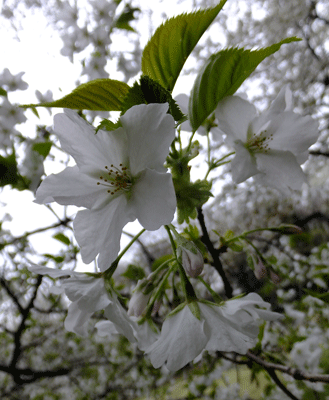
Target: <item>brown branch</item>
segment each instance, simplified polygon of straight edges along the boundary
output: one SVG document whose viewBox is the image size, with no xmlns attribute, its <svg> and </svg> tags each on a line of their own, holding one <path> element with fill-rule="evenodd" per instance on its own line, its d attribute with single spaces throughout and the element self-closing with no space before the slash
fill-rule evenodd
<svg viewBox="0 0 329 400">
<path fill-rule="evenodd" d="M 12 359 L 8 368 L 11 370 L 16 370 L 16 365 L 22 353 L 22 349 L 21 338 L 26 326 L 26 321 L 28 317 L 33 306 L 34 301 L 37 295 L 37 293 L 42 281 L 42 277 L 40 274 L 34 287 L 34 291 L 32 296 L 26 308 L 21 313 L 22 319 L 20 324 L 17 330 L 14 335 L 14 341 L 15 347 L 13 353 Z M 21 380 L 20 376 L 13 375 L 14 381 L 19 384 Z"/>
<path fill-rule="evenodd" d="M 0 283 L 7 293 L 9 297 L 13 300 L 14 304 L 16 305 L 19 310 L 19 311 L 22 315 L 24 313 L 24 309 L 21 305 L 17 297 L 13 292 L 10 287 L 7 283 L 5 279 L 2 277 L 0 277 Z"/>
<path fill-rule="evenodd" d="M 266 369 L 269 374 L 278 387 L 290 398 L 293 400 L 299 400 L 294 394 L 290 392 L 287 388 L 280 380 L 276 374 L 275 370 L 271 369 Z"/>
<path fill-rule="evenodd" d="M 213 244 L 210 239 L 205 223 L 204 217 L 201 207 L 196 211 L 198 211 L 198 218 L 202 231 L 203 236 L 201 238 L 202 242 L 204 243 L 213 259 L 213 263 L 212 265 L 220 275 L 223 281 L 224 285 L 225 293 L 228 298 L 232 298 L 233 290 L 231 285 L 226 275 L 219 257 L 220 251 L 216 250 Z"/>
<path fill-rule="evenodd" d="M 278 364 L 268 362 L 264 360 L 260 357 L 256 355 L 249 351 L 247 353 L 247 357 L 263 367 L 267 370 L 273 370 L 280 371 L 291 376 L 296 380 L 306 380 L 310 382 L 329 382 L 329 375 L 322 374 L 310 374 L 295 368 L 290 367 Z"/>
<path fill-rule="evenodd" d="M 66 218 L 66 219 L 59 222 L 55 224 L 50 226 L 37 229 L 33 231 L 27 232 L 20 236 L 15 238 L 9 242 L 2 243 L 0 244 L 0 248 L 1 250 L 5 247 L 9 245 L 15 244 L 17 242 L 25 239 L 29 236 L 35 234 L 44 232 L 48 230 L 56 228 L 62 226 L 67 226 L 70 221 L 71 223 L 71 219 L 70 218 Z"/>
</svg>

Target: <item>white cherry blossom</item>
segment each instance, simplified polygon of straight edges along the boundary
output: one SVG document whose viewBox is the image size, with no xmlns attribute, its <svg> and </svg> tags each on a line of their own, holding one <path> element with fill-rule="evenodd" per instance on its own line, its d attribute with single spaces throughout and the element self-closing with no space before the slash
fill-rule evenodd
<svg viewBox="0 0 329 400">
<path fill-rule="evenodd" d="M 156 230 L 172 221 L 176 207 L 176 198 L 171 175 L 163 167 L 171 143 L 174 138 L 174 121 L 171 115 L 167 114 L 168 103 L 133 106 L 120 119 L 122 127 L 110 132 L 100 130 L 96 135 L 94 128 L 72 111 L 67 110 L 65 114 L 57 114 L 54 119 L 54 130 L 59 137 L 63 149 L 73 156 L 77 164 L 73 167 L 68 167 L 59 174 L 51 175 L 44 180 L 37 191 L 35 201 L 40 204 L 55 201 L 62 205 L 74 205 L 87 208 L 78 212 L 74 222 L 75 235 L 80 246 L 83 261 L 88 264 L 98 256 L 98 266 L 103 271 L 109 267 L 116 257 L 120 248 L 120 239 L 123 227 L 129 222 L 137 219 L 146 230 Z"/>
<path fill-rule="evenodd" d="M 103 277 L 96 277 L 85 274 L 67 270 L 61 270 L 35 265 L 29 267 L 29 270 L 40 275 L 47 275 L 53 278 L 67 277 L 61 281 L 61 286 L 60 290 L 56 290 L 56 293 L 65 292 L 66 296 L 73 302 L 69 305 L 67 316 L 64 323 L 65 329 L 82 336 L 87 336 L 88 332 L 88 321 L 95 311 L 101 310 L 116 301 L 116 295 L 111 296 L 105 288 Z"/>
<path fill-rule="evenodd" d="M 212 351 L 236 352 L 244 354 L 257 343 L 258 326 L 261 319 L 273 321 L 281 317 L 281 315 L 267 310 L 271 306 L 262 300 L 257 294 L 253 293 L 241 299 L 229 301 L 220 306 L 213 303 L 199 301 L 197 304 L 200 312 L 200 320 L 195 316 L 187 305 L 167 317 L 163 324 L 160 336 L 153 344 L 146 349 L 145 353 L 149 354 L 153 367 L 158 368 L 165 364 L 170 371 L 177 371 L 201 354 L 203 350 Z M 266 307 L 266 310 L 257 307 Z"/>
<path fill-rule="evenodd" d="M 24 81 L 23 82 L 22 77 L 25 73 L 26 72 L 21 72 L 15 75 L 12 75 L 8 68 L 5 68 L 1 74 L 0 75 L 0 87 L 4 87 L 7 91 L 26 90 L 28 88 L 28 84 Z"/>
<path fill-rule="evenodd" d="M 278 313 L 270 311 L 270 304 L 266 302 L 256 293 L 249 293 L 249 294 L 241 298 L 229 300 L 222 305 L 222 311 L 224 315 L 233 325 L 236 329 L 252 337 L 258 335 L 259 325 L 263 320 L 268 321 L 274 321 L 282 317 L 282 315 Z"/>
<path fill-rule="evenodd" d="M 318 139 L 318 132 L 317 123 L 309 116 L 302 116 L 292 112 L 292 95 L 289 87 L 283 87 L 280 92 L 268 110 L 260 115 L 257 115 L 256 108 L 252 104 L 238 96 L 229 96 L 220 101 L 215 112 L 220 129 L 226 136 L 227 143 L 234 147 L 236 154 L 231 164 L 233 180 L 237 183 L 242 182 L 252 176 L 260 183 L 275 188 L 284 194 L 289 194 L 291 189 L 298 190 L 306 179 L 300 165 L 305 162 L 308 156 L 308 148 Z"/>
</svg>

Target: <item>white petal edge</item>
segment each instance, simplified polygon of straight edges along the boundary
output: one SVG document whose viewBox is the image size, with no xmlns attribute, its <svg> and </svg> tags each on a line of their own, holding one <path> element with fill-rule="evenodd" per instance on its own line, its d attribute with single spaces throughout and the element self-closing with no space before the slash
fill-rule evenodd
<svg viewBox="0 0 329 400">
<path fill-rule="evenodd" d="M 134 186 L 132 190 L 132 196 L 129 202 L 132 206 L 134 210 L 134 214 L 145 229 L 150 230 L 158 230 L 162 225 L 171 223 L 173 219 L 176 208 L 176 197 L 171 174 L 167 173 L 160 173 L 154 170 L 146 169 Z"/>
<path fill-rule="evenodd" d="M 79 168 L 75 166 L 73 167 L 68 167 L 58 174 L 51 174 L 42 182 L 37 191 L 35 202 L 39 204 L 46 204 L 55 201 L 62 205 L 74 205 L 81 207 L 91 208 L 94 203 L 102 192 L 107 192 L 104 188 L 97 185 L 97 182 L 93 179 L 79 172 Z"/>
<path fill-rule="evenodd" d="M 127 135 L 129 149 L 130 169 L 131 173 L 135 176 L 146 168 L 156 169 L 160 171 L 164 171 L 163 165 L 169 152 L 169 147 L 175 136 L 175 132 L 174 128 L 175 124 L 173 117 L 167 113 L 168 109 L 168 102 L 161 104 L 144 104 L 135 106 L 129 109 L 120 119 L 123 127 Z"/>
<path fill-rule="evenodd" d="M 240 140 L 246 143 L 249 124 L 257 116 L 256 109 L 252 104 L 238 96 L 228 96 L 219 102 L 215 111 L 215 114 L 218 121 L 218 128 L 227 135 L 227 140 L 230 144 L 236 140 Z"/>
<path fill-rule="evenodd" d="M 83 210 L 78 212 L 74 222 L 74 229 L 76 238 L 81 249 L 81 255 L 84 262 L 88 264 L 95 259 L 98 254 L 100 254 L 98 262 L 98 266 L 102 272 L 109 267 L 116 257 L 120 248 L 120 240 L 123 228 L 126 224 L 134 219 L 127 209 L 127 200 L 125 196 L 121 195 L 114 199 L 103 208 L 95 210 Z"/>
</svg>

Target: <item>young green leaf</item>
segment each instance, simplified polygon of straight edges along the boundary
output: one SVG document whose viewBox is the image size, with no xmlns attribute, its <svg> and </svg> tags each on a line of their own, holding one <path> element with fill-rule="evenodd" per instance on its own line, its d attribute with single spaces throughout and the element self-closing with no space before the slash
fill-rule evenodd
<svg viewBox="0 0 329 400">
<path fill-rule="evenodd" d="M 129 23 L 135 19 L 134 14 L 135 12 L 139 12 L 142 11 L 138 8 L 134 8 L 127 4 L 121 14 L 114 23 L 114 27 L 118 29 L 127 30 L 135 32 L 135 29 L 131 27 Z"/>
<path fill-rule="evenodd" d="M 116 130 L 117 129 L 121 126 L 122 126 L 120 121 L 118 121 L 115 123 L 109 120 L 105 119 L 103 119 L 99 125 L 97 127 L 95 131 L 96 135 L 99 130 L 112 131 Z"/>
<path fill-rule="evenodd" d="M 33 144 L 32 149 L 37 152 L 44 158 L 46 158 L 50 151 L 52 146 L 52 142 L 40 142 L 42 143 L 37 143 Z"/>
<path fill-rule="evenodd" d="M 283 40 L 275 44 L 268 47 L 253 51 L 242 48 L 231 48 L 223 50 L 211 56 L 205 64 L 199 73 L 192 88 L 189 103 L 189 114 L 191 126 L 195 132 L 207 117 L 214 111 L 217 106 L 218 102 L 227 96 L 233 95 L 240 86 L 264 59 L 279 50 L 282 44 L 288 43 L 301 40 L 295 37 L 291 37 Z"/>
<path fill-rule="evenodd" d="M 79 110 L 110 111 L 121 111 L 123 100 L 127 94 L 130 88 L 126 83 L 115 80 L 107 79 L 97 79 L 81 85 L 80 85 L 69 94 L 61 99 L 55 101 L 38 104 L 31 104 L 21 106 L 26 108 L 31 107 L 57 107 L 74 109 Z"/>
<path fill-rule="evenodd" d="M 67 236 L 62 233 L 58 233 L 54 235 L 53 234 L 53 238 L 67 245 L 70 245 L 70 240 Z"/>
<path fill-rule="evenodd" d="M 183 119 L 184 115 L 179 108 L 175 101 L 172 97 L 169 91 L 165 89 L 158 83 L 147 76 L 142 76 L 139 83 L 135 82 L 134 86 L 129 90 L 128 94 L 124 100 L 122 111 L 122 115 L 130 108 L 135 105 L 141 104 L 160 103 L 169 103 L 169 111 L 175 120 L 175 121 L 179 121 Z"/>
<path fill-rule="evenodd" d="M 170 92 L 173 90 L 175 83 L 186 60 L 203 34 L 215 18 L 226 2 L 226 0 L 223 0 L 215 7 L 177 16 L 168 20 L 158 28 L 144 49 L 142 57 L 142 70 L 143 74 L 147 75 L 159 83 Z"/>
<path fill-rule="evenodd" d="M 7 96 L 7 91 L 0 87 L 0 96 L 8 97 Z"/>
</svg>

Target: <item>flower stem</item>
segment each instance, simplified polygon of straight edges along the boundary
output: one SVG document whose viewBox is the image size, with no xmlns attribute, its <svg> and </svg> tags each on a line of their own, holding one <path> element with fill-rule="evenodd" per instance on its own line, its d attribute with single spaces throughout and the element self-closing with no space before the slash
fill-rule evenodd
<svg viewBox="0 0 329 400">
<path fill-rule="evenodd" d="M 142 229 L 129 243 L 119 254 L 117 258 L 113 261 L 110 267 L 105 271 L 104 270 L 104 275 L 106 278 L 107 279 L 111 278 L 117 267 L 120 260 L 127 251 L 138 238 L 144 233 L 146 229 Z"/>
<path fill-rule="evenodd" d="M 170 224 L 169 226 L 165 225 L 173 250 L 176 263 L 177 263 L 180 277 L 181 279 L 185 297 L 188 303 L 192 302 L 197 300 L 197 297 L 195 293 L 194 289 L 188 278 L 182 265 L 180 262 L 177 257 L 176 250 L 176 245 L 175 243 L 172 235 L 170 229 L 173 229 L 176 234 L 177 234 L 177 232 L 175 228 Z"/>
</svg>

